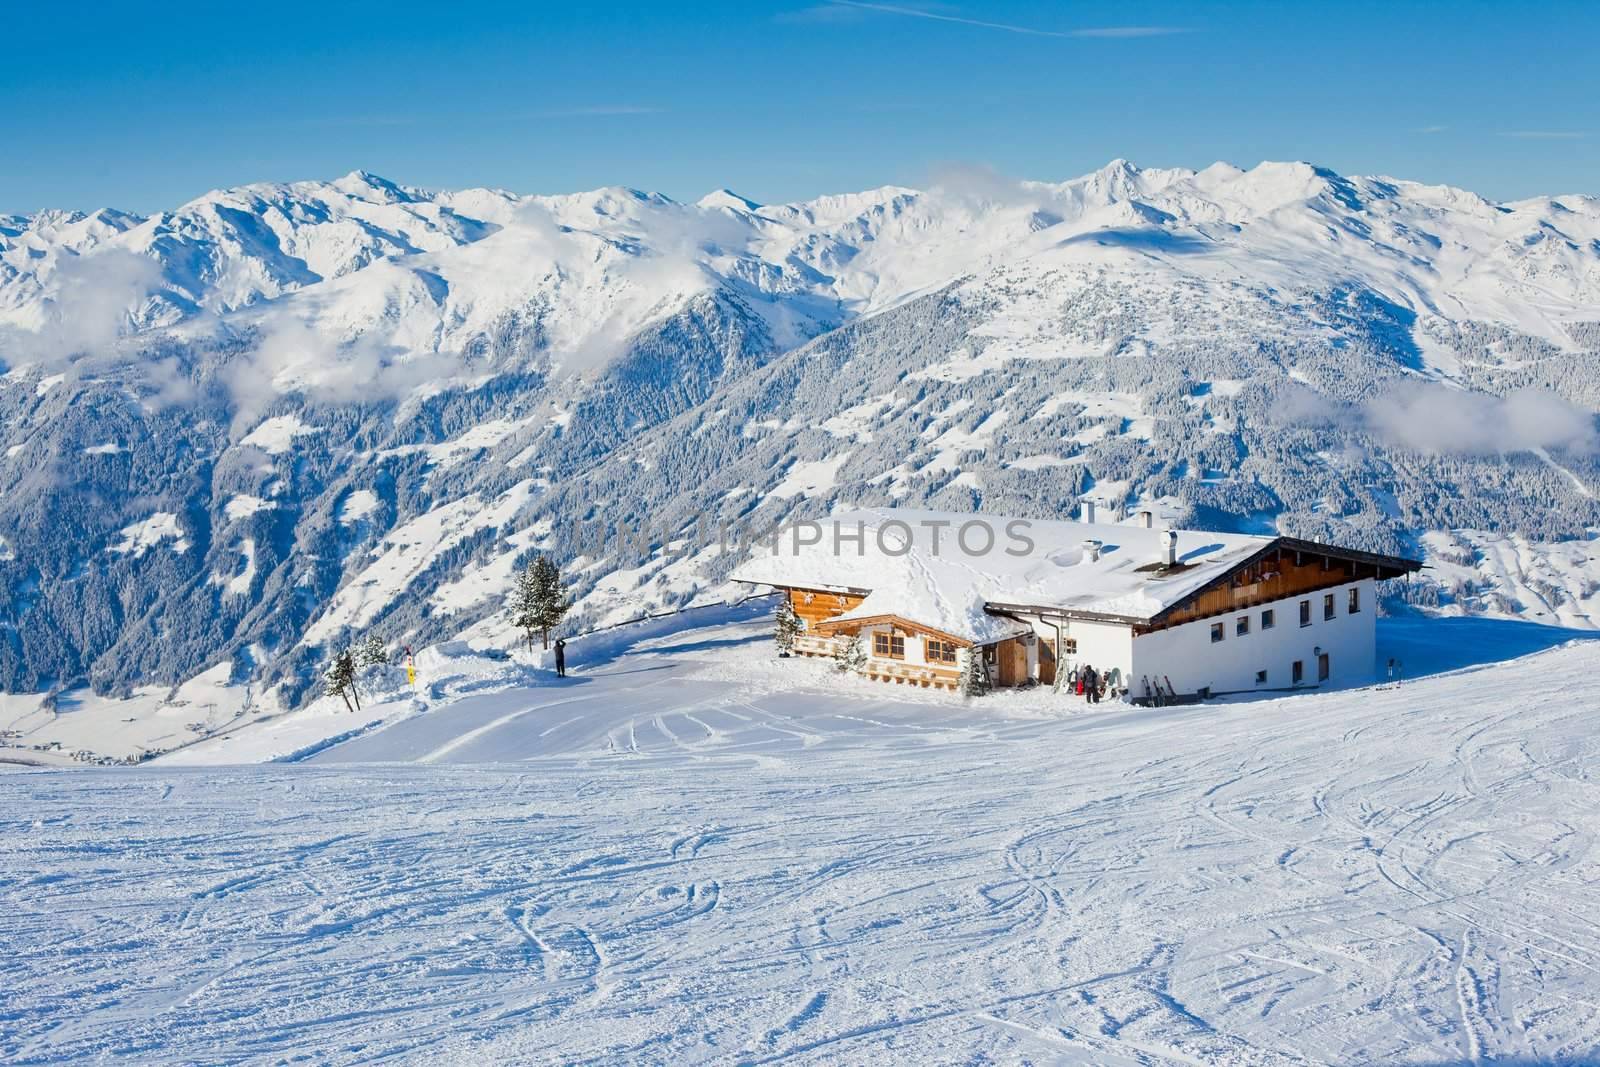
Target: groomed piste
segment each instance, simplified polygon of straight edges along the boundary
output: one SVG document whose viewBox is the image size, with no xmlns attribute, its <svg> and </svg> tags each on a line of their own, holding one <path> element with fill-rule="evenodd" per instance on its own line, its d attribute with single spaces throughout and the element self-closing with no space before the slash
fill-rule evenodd
<svg viewBox="0 0 1600 1067">
<path fill-rule="evenodd" d="M 1600 1055 L 1595 768 L 1600 647 L 1545 628 L 1478 620 L 1384 621 L 1379 655 L 1401 651 L 1418 677 L 1405 685 L 1168 709 L 1086 708 L 1039 692 L 963 701 L 830 678 L 825 663 L 772 660 L 767 623 L 759 618 L 642 635 L 623 656 L 597 646 L 564 685 L 504 688 L 421 708 L 391 700 L 361 717 L 303 713 L 209 740 L 145 767 L 0 774 L 0 1060 L 27 1064 L 117 1056 L 149 1061 L 725 1062 L 1401 1063 L 1592 1062 Z"/>
</svg>

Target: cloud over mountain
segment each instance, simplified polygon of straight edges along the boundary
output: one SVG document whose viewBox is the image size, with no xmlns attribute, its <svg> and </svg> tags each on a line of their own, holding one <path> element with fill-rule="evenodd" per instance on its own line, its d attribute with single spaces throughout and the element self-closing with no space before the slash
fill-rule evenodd
<svg viewBox="0 0 1600 1067">
<path fill-rule="evenodd" d="M 1600 405 L 1600 200 L 1567 196 L 1497 204 L 1464 190 L 1338 173 L 1303 162 L 1147 170 L 1121 160 L 1069 182 L 1014 181 L 980 167 L 946 167 L 929 190 L 890 187 L 767 206 L 722 189 L 692 204 L 621 186 L 559 196 L 417 189 L 373 175 L 219 190 L 159 215 L 49 212 L 0 220 L 0 523 L 0 581 L 26 592 L 0 607 L 0 687 L 176 680 L 216 664 L 297 698 L 326 645 L 371 628 L 419 642 L 457 636 L 494 643 L 499 592 L 518 559 L 537 546 L 582 563 L 577 619 L 600 620 L 719 594 L 728 561 L 688 545 L 696 523 L 766 523 L 843 505 L 905 504 L 1050 517 L 1070 514 L 1084 495 L 1115 508 L 1150 502 L 1195 525 L 1290 532 L 1401 552 L 1513 530 L 1551 556 L 1600 522 L 1593 413 Z M 1517 612 L 1524 601 L 1587 618 L 1588 577 L 1555 565 L 1505 574 L 1501 586 L 1437 590 L 1442 602 Z M 574 530 L 582 520 L 656 531 L 590 555 Z M 173 532 L 138 554 L 113 549 L 150 528 Z"/>
</svg>

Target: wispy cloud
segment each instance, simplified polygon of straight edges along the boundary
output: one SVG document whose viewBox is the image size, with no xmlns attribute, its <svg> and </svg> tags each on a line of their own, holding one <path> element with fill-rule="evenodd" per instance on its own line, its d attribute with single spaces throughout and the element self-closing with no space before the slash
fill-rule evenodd
<svg viewBox="0 0 1600 1067">
<path fill-rule="evenodd" d="M 987 20 L 892 4 L 868 2 L 864 0 L 833 0 L 827 7 L 851 9 L 917 18 L 1023 35 L 1063 39 L 1102 38 L 1134 38 L 1163 36 L 1190 32 L 1185 28 L 1160 26 L 1129 26 L 1095 27 L 1066 30 L 1056 30 Z M 818 9 L 807 9 L 815 15 Z"/>
<path fill-rule="evenodd" d="M 1584 131 L 1556 130 L 1513 130 L 1500 132 L 1500 136 L 1512 138 L 1550 140 L 1579 140 L 1588 138 L 1588 133 Z"/>
<path fill-rule="evenodd" d="M 543 110 L 536 113 L 538 117 L 549 118 L 612 116 L 651 115 L 662 113 L 663 109 L 654 107 L 630 105 L 589 105 Z"/>
<path fill-rule="evenodd" d="M 1436 124 L 1417 128 L 1414 132 L 1418 134 L 1429 135 L 1445 132 L 1450 128 L 1448 125 Z"/>
<path fill-rule="evenodd" d="M 1424 452 L 1475 455 L 1554 449 L 1592 455 L 1600 448 L 1600 430 L 1594 414 L 1545 389 L 1524 388 L 1500 397 L 1429 382 L 1401 381 L 1361 404 L 1341 404 L 1298 384 L 1280 390 L 1277 408 L 1284 423 L 1366 432 L 1394 446 Z"/>
</svg>

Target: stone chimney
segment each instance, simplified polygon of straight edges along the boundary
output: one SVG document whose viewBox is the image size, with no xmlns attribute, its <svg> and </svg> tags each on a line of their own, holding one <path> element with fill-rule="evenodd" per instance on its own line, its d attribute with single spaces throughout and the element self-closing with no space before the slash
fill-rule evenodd
<svg viewBox="0 0 1600 1067">
<path fill-rule="evenodd" d="M 1148 509 L 1142 509 L 1137 514 L 1137 522 L 1140 527 L 1148 529 L 1153 528 L 1154 513 Z"/>
<path fill-rule="evenodd" d="M 1090 500 L 1083 500 L 1081 503 L 1081 509 L 1082 521 L 1087 524 L 1094 524 L 1096 520 L 1096 506 L 1094 501 Z"/>
<path fill-rule="evenodd" d="M 1167 567 L 1174 567 L 1177 562 L 1177 533 L 1168 527 L 1160 533 L 1161 549 L 1161 555 L 1160 562 Z"/>
<path fill-rule="evenodd" d="M 1085 558 L 1088 562 L 1098 562 L 1100 557 L 1102 542 L 1095 539 L 1086 539 L 1082 545 Z"/>
</svg>

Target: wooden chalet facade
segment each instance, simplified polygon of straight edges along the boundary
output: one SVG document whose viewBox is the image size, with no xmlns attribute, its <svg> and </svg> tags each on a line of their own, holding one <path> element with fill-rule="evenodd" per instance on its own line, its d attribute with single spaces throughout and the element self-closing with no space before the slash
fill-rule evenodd
<svg viewBox="0 0 1600 1067">
<path fill-rule="evenodd" d="M 876 680 L 923 687 L 955 689 L 960 676 L 960 650 L 973 648 L 973 641 L 919 623 L 912 619 L 887 614 L 841 618 L 864 602 L 866 592 L 837 592 L 791 587 L 782 589 L 805 626 L 805 632 L 796 639 L 794 651 L 800 655 L 834 657 L 840 641 L 862 636 L 867 659 L 863 673 Z M 1014 654 L 1009 660 L 1014 664 L 1018 661 Z"/>
</svg>

